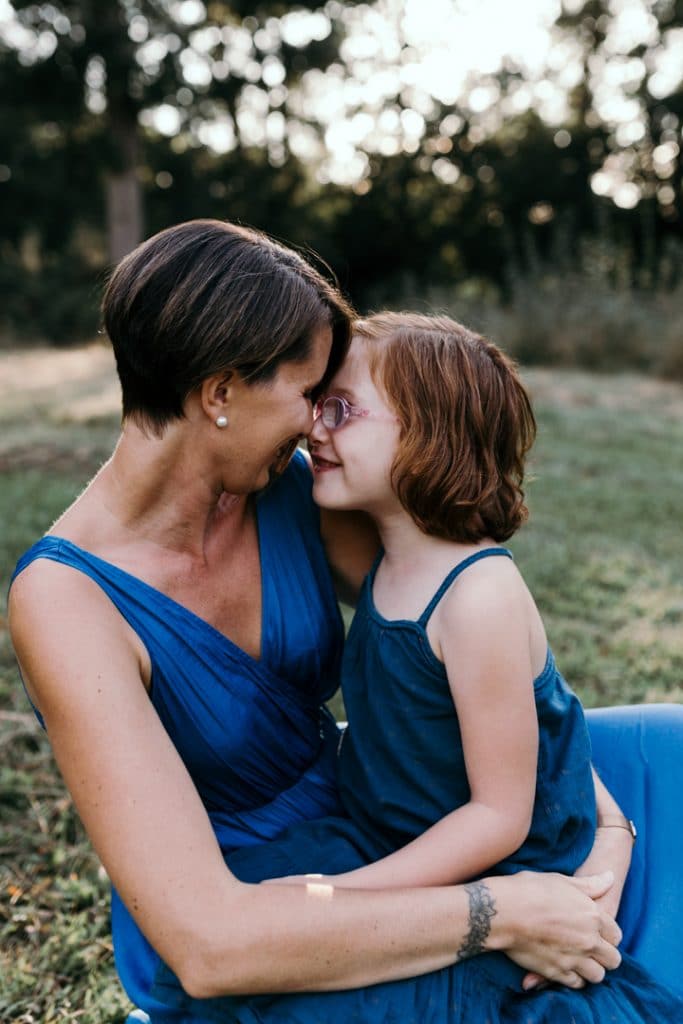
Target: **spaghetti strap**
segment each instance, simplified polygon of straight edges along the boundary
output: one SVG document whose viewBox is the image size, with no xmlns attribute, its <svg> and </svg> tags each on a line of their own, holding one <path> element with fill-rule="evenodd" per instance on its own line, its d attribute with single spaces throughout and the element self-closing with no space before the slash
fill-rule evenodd
<svg viewBox="0 0 683 1024">
<path fill-rule="evenodd" d="M 448 574 L 432 598 L 427 607 L 418 620 L 420 626 L 425 628 L 434 610 L 455 579 L 468 567 L 481 559 L 492 556 L 503 556 L 513 559 L 512 553 L 509 549 L 500 547 L 490 547 L 476 552 L 459 562 Z"/>
</svg>

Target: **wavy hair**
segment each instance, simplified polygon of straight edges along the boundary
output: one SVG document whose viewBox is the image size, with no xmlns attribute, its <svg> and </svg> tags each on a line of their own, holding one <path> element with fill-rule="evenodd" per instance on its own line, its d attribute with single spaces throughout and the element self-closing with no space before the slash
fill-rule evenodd
<svg viewBox="0 0 683 1024">
<path fill-rule="evenodd" d="M 512 360 L 494 344 L 447 317 L 385 312 L 355 322 L 353 335 L 366 340 L 371 375 L 395 411 L 400 423 L 399 445 L 391 470 L 392 485 L 400 501 L 423 532 L 458 542 L 472 543 L 488 537 L 500 542 L 509 538 L 528 517 L 522 488 L 525 456 L 535 440 L 536 424 L 529 397 Z"/>
</svg>

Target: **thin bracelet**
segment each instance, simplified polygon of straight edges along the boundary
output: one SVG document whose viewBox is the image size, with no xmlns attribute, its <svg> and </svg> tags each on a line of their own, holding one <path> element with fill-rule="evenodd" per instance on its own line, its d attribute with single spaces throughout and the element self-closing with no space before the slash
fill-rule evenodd
<svg viewBox="0 0 683 1024">
<path fill-rule="evenodd" d="M 637 831 L 634 822 L 624 816 L 597 816 L 597 828 L 610 827 L 614 827 L 623 829 L 629 832 L 634 844 L 637 837 Z"/>
</svg>

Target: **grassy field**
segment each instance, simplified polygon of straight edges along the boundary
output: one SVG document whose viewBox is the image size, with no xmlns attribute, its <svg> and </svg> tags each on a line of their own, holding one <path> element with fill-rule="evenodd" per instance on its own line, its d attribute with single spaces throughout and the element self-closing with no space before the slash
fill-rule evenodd
<svg viewBox="0 0 683 1024">
<path fill-rule="evenodd" d="M 58 1021 L 104 1024 L 122 1021 L 128 1006 L 115 980 L 108 934 L 108 883 L 85 839 L 21 689 L 7 639 L 4 601 L 9 575 L 17 557 L 75 495 L 105 457 L 117 433 L 117 392 L 108 351 L 94 347 L 76 351 L 0 355 L 0 822 L 0 1021 L 16 1024 L 51 1024 Z M 527 374 L 541 425 L 529 489 L 531 520 L 511 546 L 539 603 L 560 665 L 587 705 L 683 699 L 683 537 L 678 518 L 683 490 L 683 387 L 632 376 L 597 377 L 582 373 L 538 370 Z"/>
</svg>

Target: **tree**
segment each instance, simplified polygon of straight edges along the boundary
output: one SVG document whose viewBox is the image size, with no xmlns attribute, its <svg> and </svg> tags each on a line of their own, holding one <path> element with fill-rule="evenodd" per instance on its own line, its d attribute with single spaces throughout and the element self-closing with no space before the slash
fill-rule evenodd
<svg viewBox="0 0 683 1024">
<path fill-rule="evenodd" d="M 180 150 L 200 144 L 207 123 L 223 127 L 223 142 L 239 151 L 250 147 L 249 133 L 239 122 L 251 102 L 254 118 L 268 125 L 269 115 L 283 111 L 290 86 L 310 67 L 326 67 L 336 56 L 340 32 L 315 0 L 301 0 L 296 7 L 319 14 L 309 27 L 299 25 L 298 41 L 289 41 L 286 19 L 289 5 L 283 3 L 211 2 L 205 5 L 198 0 L 113 0 L 105 5 L 94 0 L 57 0 L 49 5 L 13 0 L 17 20 L 16 29 L 0 48 L 0 87 L 7 86 L 16 98 L 11 120 L 22 118 L 27 126 L 52 123 L 65 144 L 97 140 L 96 172 L 101 176 L 105 199 L 109 260 L 115 262 L 135 245 L 143 235 L 143 198 L 140 180 L 142 132 L 141 122 L 147 113 L 147 131 L 157 131 L 172 139 Z M 283 115 L 270 120 L 271 135 L 281 134 L 276 160 L 282 163 L 289 153 Z M 92 147 L 83 153 L 92 160 Z"/>
</svg>

